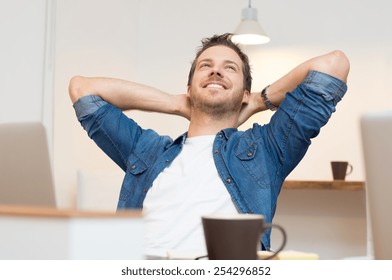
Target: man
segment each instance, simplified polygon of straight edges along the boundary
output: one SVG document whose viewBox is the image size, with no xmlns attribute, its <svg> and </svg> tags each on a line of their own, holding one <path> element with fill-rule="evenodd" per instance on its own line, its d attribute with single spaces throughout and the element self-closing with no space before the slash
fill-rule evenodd
<svg viewBox="0 0 392 280">
<path fill-rule="evenodd" d="M 310 144 L 310 139 L 316 136 L 328 120 L 346 91 L 346 82 L 349 70 L 349 63 L 342 51 L 335 51 L 306 61 L 260 92 L 251 92 L 251 76 L 248 58 L 231 40 L 231 33 L 204 39 L 190 70 L 187 93 L 182 95 L 172 95 L 151 87 L 119 79 L 75 77 L 71 80 L 69 90 L 79 120 L 88 134 L 126 173 L 119 197 L 118 208 L 143 208 L 146 224 L 145 245 L 146 255 L 162 257 L 175 253 L 191 253 L 201 255 L 205 253 L 201 216 L 216 213 L 256 213 L 264 215 L 267 222 L 271 222 L 275 212 L 278 195 L 285 179 L 303 157 Z M 189 130 L 176 139 L 158 135 L 155 131 L 142 128 L 123 114 L 122 110 L 136 109 L 174 114 L 190 119 Z M 277 108 L 269 124 L 262 126 L 257 124 L 245 131 L 238 131 L 237 127 L 258 111 Z M 262 237 L 262 245 L 265 250 L 270 250 L 270 231 Z"/>
</svg>

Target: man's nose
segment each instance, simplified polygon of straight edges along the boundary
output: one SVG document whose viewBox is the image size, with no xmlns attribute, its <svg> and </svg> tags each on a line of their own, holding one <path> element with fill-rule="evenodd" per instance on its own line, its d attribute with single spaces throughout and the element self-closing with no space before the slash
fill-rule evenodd
<svg viewBox="0 0 392 280">
<path fill-rule="evenodd" d="M 215 76 L 215 75 L 219 77 L 223 77 L 222 72 L 221 70 L 216 67 L 214 67 L 213 69 L 212 67 L 210 74 L 209 72 L 209 77 Z"/>
</svg>

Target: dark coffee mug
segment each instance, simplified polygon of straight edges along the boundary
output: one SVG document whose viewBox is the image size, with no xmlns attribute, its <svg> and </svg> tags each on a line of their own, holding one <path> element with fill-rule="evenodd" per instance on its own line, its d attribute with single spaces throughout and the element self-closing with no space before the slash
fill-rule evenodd
<svg viewBox="0 0 392 280">
<path fill-rule="evenodd" d="M 261 245 L 260 241 L 262 236 L 268 228 L 277 227 L 282 233 L 283 237 L 283 241 L 278 250 L 268 257 L 268 259 L 274 258 L 284 247 L 286 243 L 286 234 L 284 229 L 280 225 L 266 223 L 263 215 L 251 214 L 239 214 L 235 215 L 202 216 L 202 220 L 208 256 L 208 259 L 213 260 L 253 260 L 257 259 L 257 252 Z"/>
<path fill-rule="evenodd" d="M 346 161 L 331 161 L 331 166 L 334 180 L 345 180 L 346 175 L 350 175 L 353 170 L 353 168 L 351 164 L 350 164 Z"/>
</svg>

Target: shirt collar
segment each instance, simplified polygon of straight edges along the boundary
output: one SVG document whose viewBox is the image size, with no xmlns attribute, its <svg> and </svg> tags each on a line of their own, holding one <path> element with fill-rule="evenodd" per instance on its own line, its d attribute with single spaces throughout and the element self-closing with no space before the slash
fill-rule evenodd
<svg viewBox="0 0 392 280">
<path fill-rule="evenodd" d="M 174 145 L 179 145 L 179 144 L 183 145 L 185 143 L 187 136 L 187 132 L 184 133 L 178 137 L 171 143 L 166 147 L 169 148 Z"/>
<path fill-rule="evenodd" d="M 169 144 L 167 148 L 172 147 L 170 146 L 181 144 L 182 146 L 185 142 L 187 138 L 187 132 L 185 132 L 174 140 L 171 144 Z M 218 134 L 216 135 L 221 134 L 226 138 L 224 139 L 228 140 L 232 134 L 238 131 L 238 129 L 236 128 L 226 128 L 217 133 Z"/>
<path fill-rule="evenodd" d="M 222 130 L 218 133 L 222 133 L 223 135 L 226 139 L 226 140 L 229 139 L 232 134 L 238 131 L 238 129 L 236 128 L 227 128 Z"/>
</svg>

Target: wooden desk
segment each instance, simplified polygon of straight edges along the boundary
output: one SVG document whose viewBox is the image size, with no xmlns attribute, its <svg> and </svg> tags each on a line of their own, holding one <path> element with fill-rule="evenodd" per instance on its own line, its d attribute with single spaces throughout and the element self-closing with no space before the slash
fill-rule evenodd
<svg viewBox="0 0 392 280">
<path fill-rule="evenodd" d="M 57 209 L 46 207 L 15 206 L 13 205 L 0 205 L 0 216 L 29 216 L 39 218 L 39 217 L 44 218 L 52 217 L 55 218 L 63 218 L 67 219 L 74 218 L 86 218 L 84 219 L 93 218 L 141 218 L 142 215 L 140 211 L 119 211 L 115 212 L 103 211 L 81 211 L 73 209 Z"/>
<path fill-rule="evenodd" d="M 0 259 L 128 259 L 143 259 L 142 241 L 143 237 L 143 224 L 141 212 L 137 211 L 126 211 L 117 213 L 68 210 L 62 210 L 47 208 L 8 206 L 2 205 L 0 209 Z"/>
<path fill-rule="evenodd" d="M 339 180 L 331 181 L 305 181 L 289 180 L 284 182 L 283 188 L 288 189 L 299 189 L 322 190 L 341 190 L 356 191 L 360 191 L 365 190 L 365 182 L 361 181 L 337 181 Z"/>
</svg>

